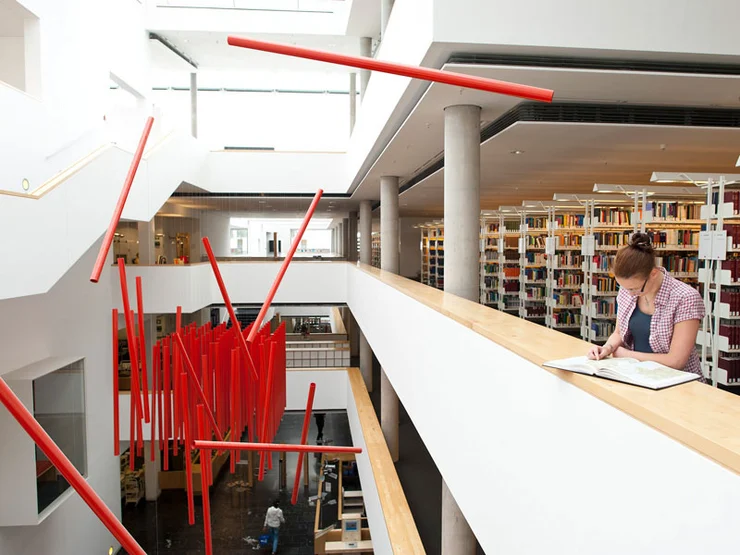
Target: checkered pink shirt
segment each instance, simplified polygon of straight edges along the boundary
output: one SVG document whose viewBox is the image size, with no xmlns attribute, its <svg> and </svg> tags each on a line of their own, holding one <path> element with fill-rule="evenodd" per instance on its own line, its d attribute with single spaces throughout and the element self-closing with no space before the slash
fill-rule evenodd
<svg viewBox="0 0 740 555">
<path fill-rule="evenodd" d="M 667 354 L 670 349 L 674 327 L 677 323 L 688 320 L 697 319 L 702 320 L 705 314 L 705 306 L 702 298 L 696 289 L 672 277 L 665 269 L 661 268 L 664 274 L 663 282 L 654 300 L 655 311 L 651 319 L 649 343 L 654 353 Z M 636 305 L 637 297 L 631 295 L 624 289 L 620 289 L 617 298 L 617 319 L 623 343 L 631 350 L 635 346 L 629 329 L 629 322 Z M 700 360 L 695 348 L 691 353 L 684 370 L 698 374 L 702 377 L 700 381 L 704 381 L 701 370 Z"/>
</svg>

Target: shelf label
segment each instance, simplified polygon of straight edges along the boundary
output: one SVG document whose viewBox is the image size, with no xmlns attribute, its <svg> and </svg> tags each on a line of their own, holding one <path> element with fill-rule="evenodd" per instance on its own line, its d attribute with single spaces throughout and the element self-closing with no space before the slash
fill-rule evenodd
<svg viewBox="0 0 740 555">
<path fill-rule="evenodd" d="M 545 254 L 550 255 L 555 255 L 556 247 L 556 237 L 547 237 L 545 243 Z"/>
<path fill-rule="evenodd" d="M 646 223 L 649 223 L 653 221 L 653 211 L 651 210 L 646 210 L 644 211 L 643 212 L 643 216 L 642 221 Z"/>
<path fill-rule="evenodd" d="M 526 252 L 526 245 L 525 238 L 520 237 L 519 239 L 518 237 L 518 253 L 521 254 L 525 254 Z"/>
<path fill-rule="evenodd" d="M 582 242 L 582 247 L 581 251 L 583 255 L 590 256 L 594 256 L 595 252 L 595 235 L 584 235 Z"/>
<path fill-rule="evenodd" d="M 699 250 L 698 257 L 704 260 L 708 260 L 712 259 L 713 233 L 712 231 L 701 231 L 699 238 Z"/>
<path fill-rule="evenodd" d="M 712 260 L 726 260 L 728 243 L 727 232 L 726 230 L 722 230 L 713 232 L 713 242 L 711 256 Z"/>
</svg>

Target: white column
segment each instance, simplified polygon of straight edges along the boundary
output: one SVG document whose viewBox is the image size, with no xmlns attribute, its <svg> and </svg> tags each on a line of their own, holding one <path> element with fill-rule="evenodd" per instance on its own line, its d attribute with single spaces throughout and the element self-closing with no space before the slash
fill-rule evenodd
<svg viewBox="0 0 740 555">
<path fill-rule="evenodd" d="M 445 108 L 444 196 L 445 273 L 444 280 L 444 291 L 477 302 L 479 298 L 479 249 L 480 219 L 480 106 L 458 105 Z"/>
<path fill-rule="evenodd" d="M 373 392 L 372 366 L 372 351 L 368 341 L 361 329 L 359 329 L 360 366 L 361 373 L 365 382 L 368 392 Z"/>
<path fill-rule="evenodd" d="M 350 81 L 349 86 L 349 93 L 350 127 L 349 132 L 351 136 L 354 128 L 356 117 L 357 99 L 356 80 L 357 74 L 353 72 L 349 76 Z"/>
<path fill-rule="evenodd" d="M 146 265 L 152 265 L 156 262 L 154 241 L 155 239 L 155 223 L 153 218 L 150 222 L 138 222 L 138 242 L 139 264 Z"/>
<path fill-rule="evenodd" d="M 446 484 L 443 479 L 442 503 L 441 550 L 442 555 L 475 555 L 476 551 L 476 540 L 474 535 L 453 497 Z"/>
<path fill-rule="evenodd" d="M 380 0 L 381 18 L 381 40 L 385 39 L 386 30 L 393 6 L 394 0 Z"/>
<path fill-rule="evenodd" d="M 352 262 L 357 262 L 358 258 L 357 242 L 358 222 L 358 212 L 350 212 L 348 220 L 348 260 Z"/>
<path fill-rule="evenodd" d="M 190 93 L 191 115 L 191 133 L 194 138 L 197 138 L 198 130 L 197 103 L 197 73 L 190 73 Z"/>
<path fill-rule="evenodd" d="M 372 39 L 369 37 L 360 37 L 360 55 L 368 58 L 372 56 Z M 371 72 L 368 70 L 360 70 L 360 99 L 362 102 L 370 78 Z"/>
<path fill-rule="evenodd" d="M 337 229 L 337 234 L 338 254 L 343 257 L 345 253 L 344 248 L 344 226 L 343 221 L 338 224 Z"/>
<path fill-rule="evenodd" d="M 151 441 L 146 441 L 144 447 L 145 489 L 145 499 L 148 501 L 156 501 L 158 498 L 161 492 L 159 485 L 160 452 L 158 448 L 155 448 L 155 461 L 150 461 L 150 445 Z"/>
<path fill-rule="evenodd" d="M 480 195 L 480 107 L 464 105 L 446 107 L 445 112 L 444 225 L 445 245 L 445 268 L 444 291 L 477 302 L 479 298 L 479 245 Z M 457 503 L 443 479 L 442 506 L 442 555 L 475 555 L 477 541 Z"/>
<path fill-rule="evenodd" d="M 363 200 L 360 204 L 359 231 L 360 235 L 360 254 L 359 258 L 361 263 L 370 265 L 372 262 L 372 202 L 369 200 Z"/>
<path fill-rule="evenodd" d="M 380 181 L 381 189 L 381 269 L 397 274 L 399 273 L 400 259 L 399 232 L 399 178 L 394 176 L 383 176 Z"/>
<path fill-rule="evenodd" d="M 393 273 L 398 274 L 400 264 L 398 208 L 399 204 L 399 181 L 397 176 L 383 176 L 380 181 L 381 193 L 381 269 Z M 399 461 L 399 401 L 397 395 L 384 370 L 381 368 L 381 425 L 393 462 Z"/>
</svg>

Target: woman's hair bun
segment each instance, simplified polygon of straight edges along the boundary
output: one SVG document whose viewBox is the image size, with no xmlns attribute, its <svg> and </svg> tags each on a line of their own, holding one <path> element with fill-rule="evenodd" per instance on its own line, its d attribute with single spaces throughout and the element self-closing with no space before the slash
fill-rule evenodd
<svg viewBox="0 0 740 555">
<path fill-rule="evenodd" d="M 649 235 L 643 232 L 635 232 L 631 237 L 629 242 L 629 246 L 640 251 L 653 254 L 654 250 L 653 245 Z"/>
</svg>

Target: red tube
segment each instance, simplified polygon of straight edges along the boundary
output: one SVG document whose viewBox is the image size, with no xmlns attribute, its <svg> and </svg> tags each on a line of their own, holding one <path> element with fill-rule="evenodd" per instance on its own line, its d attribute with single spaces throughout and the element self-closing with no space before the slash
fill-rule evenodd
<svg viewBox="0 0 740 555">
<path fill-rule="evenodd" d="M 246 359 L 247 359 L 254 375 L 256 381 L 258 378 L 255 366 L 248 349 L 247 344 L 240 330 L 240 325 L 238 321 L 223 280 L 214 254 L 209 241 L 207 237 L 203 237 L 202 240 L 204 246 L 221 293 L 225 304 L 228 311 L 234 328 L 237 333 L 239 342 Z"/>
<path fill-rule="evenodd" d="M 439 70 L 376 60 L 371 58 L 345 55 L 306 48 L 297 46 L 280 44 L 239 37 L 229 36 L 227 40 L 228 45 L 314 60 L 408 77 L 502 94 L 540 101 L 551 102 L 553 98 L 553 91 L 536 87 Z"/>
<path fill-rule="evenodd" d="M 315 196 L 293 241 L 285 258 L 263 305 L 256 319 L 253 323 L 248 337 L 247 342 L 251 344 L 262 325 L 265 316 L 269 308 L 298 246 L 323 193 L 323 190 L 319 189 Z"/>
<path fill-rule="evenodd" d="M 309 390 L 308 397 L 301 438 L 301 445 L 305 445 L 307 440 L 313 403 L 315 394 L 316 387 L 316 383 L 311 383 Z M 303 461 L 303 457 L 299 456 L 298 458 L 291 502 L 294 506 L 297 502 L 298 490 L 300 483 Z"/>
<path fill-rule="evenodd" d="M 118 369 L 118 313 L 117 309 L 112 309 L 112 359 L 113 381 L 113 422 L 114 428 L 113 432 L 114 442 L 114 456 L 120 456 L 119 407 L 119 392 Z"/>
<path fill-rule="evenodd" d="M 144 551 L 77 470 L 2 378 L 0 378 L 0 401 L 23 428 L 67 481 L 75 490 L 127 552 L 133 555 L 146 555 Z"/>
<path fill-rule="evenodd" d="M 153 350 L 152 371 L 153 369 L 152 396 L 151 431 L 150 436 L 150 459 L 153 463 L 155 460 L 155 455 L 157 431 L 157 397 L 158 393 L 157 388 L 158 381 L 159 351 L 159 344 L 155 344 Z"/>
<path fill-rule="evenodd" d="M 163 370 L 164 408 L 164 453 L 163 470 L 169 471 L 169 440 L 172 434 L 172 410 L 171 389 L 170 366 L 170 349 L 168 344 L 165 344 L 163 358 Z"/>
<path fill-rule="evenodd" d="M 364 452 L 358 447 L 301 445 L 291 444 L 258 443 L 234 442 L 225 442 L 201 440 L 197 440 L 193 442 L 193 449 L 222 449 L 229 450 L 233 449 L 251 451 L 280 452 L 315 453 L 353 453 L 358 454 Z"/>
<path fill-rule="evenodd" d="M 211 466 L 211 450 L 206 449 L 201 452 L 201 482 L 205 546 L 206 555 L 212 555 L 211 517 L 210 514 L 210 497 L 209 493 Z M 206 431 L 204 408 L 200 403 L 197 407 L 198 427 L 198 434 L 200 438 L 205 437 Z"/>
<path fill-rule="evenodd" d="M 264 403 L 262 426 L 262 432 L 259 438 L 264 438 L 263 441 L 267 442 L 268 418 L 273 377 L 274 355 L 274 343 L 271 342 L 268 357 L 267 378 Z M 259 474 L 259 479 L 261 482 L 264 478 L 264 472 L 265 452 L 260 453 Z"/>
<path fill-rule="evenodd" d="M 143 400 L 144 410 L 144 421 L 149 424 L 150 421 L 149 393 L 148 382 L 147 353 L 147 348 L 145 338 L 144 313 L 143 306 L 142 280 L 140 276 L 136 276 L 137 309 L 138 313 L 139 339 L 139 348 L 138 353 L 141 359 Z"/>
<path fill-rule="evenodd" d="M 215 433 L 219 440 L 223 440 L 223 436 L 217 425 L 217 423 L 195 374 L 194 368 L 186 351 L 183 341 L 179 334 L 175 334 L 175 339 L 181 351 L 182 356 L 185 362 L 186 368 L 189 376 L 201 401 L 204 405 L 204 407 L 212 425 Z M 183 413 L 188 412 L 188 409 L 187 405 L 183 405 Z M 181 396 L 186 394 L 181 387 Z"/>
<path fill-rule="evenodd" d="M 96 283 L 98 282 L 114 237 L 115 231 L 118 224 L 137 170 L 154 120 L 150 116 L 146 122 L 145 127 L 134 155 L 120 195 L 110 222 L 99 251 L 90 279 L 91 282 Z"/>
<path fill-rule="evenodd" d="M 191 454 L 192 444 L 189 413 L 188 408 L 188 380 L 186 372 L 179 375 L 183 418 L 184 422 L 184 428 L 185 444 L 183 448 L 183 456 L 185 459 L 187 491 L 189 525 L 193 525 L 195 521 L 194 510 L 194 497 L 192 473 L 192 456 Z"/>
<path fill-rule="evenodd" d="M 161 452 L 164 448 L 164 423 L 163 419 L 164 391 L 164 387 L 162 375 L 162 361 L 161 354 L 163 345 L 160 348 L 158 358 L 158 365 L 157 367 L 158 371 L 156 387 L 157 395 L 157 416 L 159 440 L 159 449 Z"/>
<path fill-rule="evenodd" d="M 119 275 L 123 306 L 126 323 L 126 330 L 132 371 L 131 376 L 132 381 L 131 394 L 134 395 L 135 390 L 138 394 L 138 363 L 136 343 L 136 337 L 134 327 L 134 320 L 131 311 L 128 293 L 125 268 L 125 264 L 123 258 L 118 258 Z M 140 417 L 143 413 L 143 406 L 141 398 L 137 393 L 135 401 L 137 413 Z M 132 453 L 134 447 L 132 444 Z"/>
<path fill-rule="evenodd" d="M 232 432 L 231 437 L 237 440 L 241 439 L 240 435 L 237 429 L 237 419 L 236 417 L 237 405 L 236 401 L 237 397 L 237 385 L 236 362 L 238 359 L 238 350 L 234 348 L 231 352 L 230 379 L 230 427 Z M 230 473 L 233 474 L 236 472 L 236 452 L 235 450 L 231 452 L 230 459 Z"/>
</svg>

